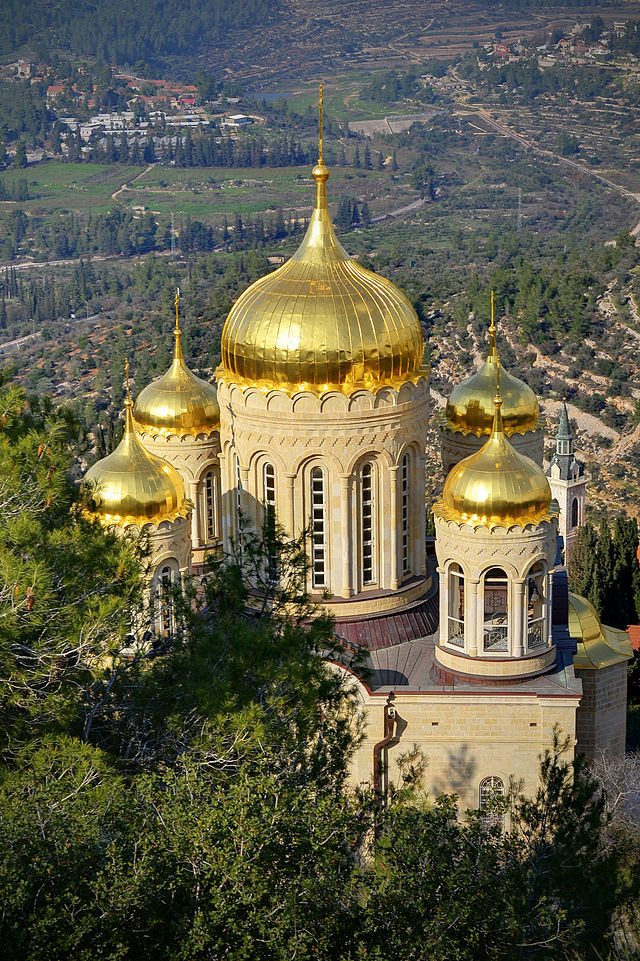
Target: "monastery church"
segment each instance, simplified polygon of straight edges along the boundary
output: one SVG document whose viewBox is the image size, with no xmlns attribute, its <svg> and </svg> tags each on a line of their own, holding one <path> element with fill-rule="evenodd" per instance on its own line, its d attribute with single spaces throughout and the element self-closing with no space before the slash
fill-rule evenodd
<svg viewBox="0 0 640 961">
<path fill-rule="evenodd" d="M 532 389 L 500 366 L 493 319 L 487 361 L 452 392 L 441 418 L 441 453 L 447 477 L 434 509 L 435 552 L 425 536 L 426 433 L 429 414 L 429 369 L 423 366 L 424 336 L 413 306 L 398 288 L 351 259 L 333 232 L 327 201 L 329 170 L 322 160 L 322 137 L 319 159 L 313 170 L 316 204 L 304 239 L 290 261 L 250 286 L 233 305 L 222 334 L 222 359 L 213 385 L 193 375 L 182 356 L 176 303 L 175 354 L 168 372 L 140 391 L 134 405 L 127 390 L 124 437 L 116 450 L 87 471 L 95 511 L 104 524 L 148 530 L 152 547 L 151 590 L 156 592 L 200 565 L 208 551 L 231 551 L 241 520 L 260 531 L 267 507 L 272 509 L 287 535 L 310 529 L 310 591 L 335 618 L 335 631 L 347 650 L 362 652 L 367 668 L 362 677 L 348 670 L 362 706 L 366 734 L 354 758 L 352 781 L 372 784 L 382 794 L 402 777 L 397 760 L 416 745 L 428 759 L 423 786 L 431 793 L 457 792 L 462 808 L 481 806 L 512 777 L 534 792 L 541 752 L 550 745 L 556 724 L 576 749 L 593 759 L 603 750 L 620 755 L 625 746 L 626 666 L 631 650 L 628 633 L 603 626 L 589 601 L 569 593 L 564 559 L 584 518 L 586 476 L 576 458 L 566 408 L 562 412 L 556 452 L 546 473 L 542 467 L 544 424 Z M 160 604 L 158 632 L 171 630 L 171 611 Z"/>
</svg>

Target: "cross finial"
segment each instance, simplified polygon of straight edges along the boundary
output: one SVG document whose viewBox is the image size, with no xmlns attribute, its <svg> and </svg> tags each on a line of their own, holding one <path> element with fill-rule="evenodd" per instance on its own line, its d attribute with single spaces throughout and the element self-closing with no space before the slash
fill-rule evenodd
<svg viewBox="0 0 640 961">
<path fill-rule="evenodd" d="M 176 330 L 179 330 L 179 313 L 180 293 L 180 289 L 178 286 L 176 289 L 175 301 L 174 299 L 176 318 Z"/>
<path fill-rule="evenodd" d="M 323 164 L 323 86 L 321 82 L 319 85 L 319 98 L 318 102 L 319 120 L 319 147 L 318 164 Z"/>
<path fill-rule="evenodd" d="M 491 320 L 490 331 L 495 333 L 494 312 L 494 292 L 492 288 L 491 293 Z"/>
<path fill-rule="evenodd" d="M 125 358 L 125 370 L 126 392 L 126 399 L 129 403 L 131 400 L 129 380 L 129 363 L 128 358 Z"/>
</svg>

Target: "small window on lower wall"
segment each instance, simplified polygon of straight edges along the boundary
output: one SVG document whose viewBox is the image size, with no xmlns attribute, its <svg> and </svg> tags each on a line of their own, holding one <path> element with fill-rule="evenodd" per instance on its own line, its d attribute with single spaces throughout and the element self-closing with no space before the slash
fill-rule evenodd
<svg viewBox="0 0 640 961">
<path fill-rule="evenodd" d="M 495 776 L 488 776 L 481 781 L 479 788 L 479 808 L 486 826 L 504 826 L 504 804 L 505 788 L 503 780 L 499 777 Z"/>
</svg>

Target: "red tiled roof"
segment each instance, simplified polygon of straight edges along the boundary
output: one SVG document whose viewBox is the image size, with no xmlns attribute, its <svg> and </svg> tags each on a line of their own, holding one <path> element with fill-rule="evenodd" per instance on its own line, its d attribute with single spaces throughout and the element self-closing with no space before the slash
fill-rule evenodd
<svg viewBox="0 0 640 961">
<path fill-rule="evenodd" d="M 633 650 L 636 651 L 640 651 L 640 625 L 629 625 L 627 629 L 629 634 Z"/>
<path fill-rule="evenodd" d="M 435 594 L 416 606 L 399 612 L 383 613 L 377 617 L 357 619 L 337 619 L 335 623 L 335 633 L 349 643 L 372 650 L 394 646 L 412 640 L 430 636 L 438 627 L 438 596 Z"/>
</svg>

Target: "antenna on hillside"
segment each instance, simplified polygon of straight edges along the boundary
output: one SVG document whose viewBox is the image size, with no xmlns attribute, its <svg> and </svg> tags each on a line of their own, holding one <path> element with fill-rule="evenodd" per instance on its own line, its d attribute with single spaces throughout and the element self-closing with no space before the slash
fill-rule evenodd
<svg viewBox="0 0 640 961">
<path fill-rule="evenodd" d="M 175 260 L 175 239 L 174 218 L 174 214 L 175 213 L 171 212 L 171 221 L 170 238 L 171 260 Z"/>
<path fill-rule="evenodd" d="M 517 232 L 520 233 L 522 229 L 522 207 L 521 203 L 522 197 L 522 191 L 520 186 L 518 189 L 518 197 L 517 220 Z"/>
</svg>

